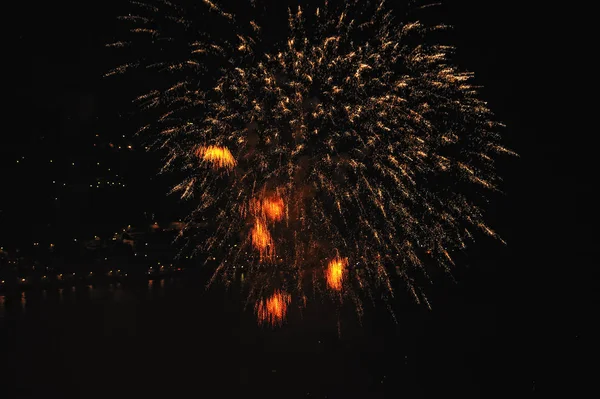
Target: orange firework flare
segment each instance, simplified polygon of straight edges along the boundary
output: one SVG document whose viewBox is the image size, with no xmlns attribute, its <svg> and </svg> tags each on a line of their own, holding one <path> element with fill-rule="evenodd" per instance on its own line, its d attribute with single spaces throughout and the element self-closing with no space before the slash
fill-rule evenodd
<svg viewBox="0 0 600 399">
<path fill-rule="evenodd" d="M 231 170 L 236 166 L 236 162 L 233 156 L 227 147 L 211 146 L 206 147 L 199 147 L 196 151 L 196 155 L 206 161 L 211 163 L 214 167 L 219 168 L 223 168 Z"/>
<path fill-rule="evenodd" d="M 274 247 L 271 235 L 264 221 L 259 218 L 256 218 L 254 226 L 251 232 L 252 245 L 259 251 L 261 259 L 268 258 L 272 258 L 274 254 Z"/>
<path fill-rule="evenodd" d="M 273 196 L 263 200 L 262 205 L 262 210 L 265 216 L 269 219 L 273 221 L 279 221 L 283 218 L 284 210 L 284 202 L 282 198 L 277 196 Z"/>
<path fill-rule="evenodd" d="M 326 276 L 328 287 L 334 290 L 340 291 L 342 287 L 342 283 L 344 275 L 348 262 L 348 258 L 339 258 L 337 255 L 334 259 L 329 262 L 328 267 L 326 271 Z"/>
<path fill-rule="evenodd" d="M 264 300 L 257 302 L 255 308 L 259 324 L 269 324 L 272 326 L 281 326 L 285 319 L 288 306 L 291 301 L 291 296 L 286 292 L 276 289 L 272 296 Z"/>
<path fill-rule="evenodd" d="M 281 221 L 283 218 L 285 210 L 285 206 L 284 201 L 279 195 L 275 194 L 275 195 L 268 196 L 262 199 L 255 199 L 251 200 L 250 205 L 250 209 L 253 214 L 257 217 L 262 217 L 273 222 Z"/>
</svg>

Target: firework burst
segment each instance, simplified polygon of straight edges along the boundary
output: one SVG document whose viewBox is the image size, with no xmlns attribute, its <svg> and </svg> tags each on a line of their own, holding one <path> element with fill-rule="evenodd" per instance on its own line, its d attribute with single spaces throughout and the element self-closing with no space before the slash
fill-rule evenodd
<svg viewBox="0 0 600 399">
<path fill-rule="evenodd" d="M 188 177 L 173 189 L 197 202 L 197 210 L 187 220 L 187 229 L 194 227 L 201 214 L 210 214 L 217 224 L 214 235 L 197 251 L 229 250 L 213 276 L 234 279 L 234 266 L 245 265 L 245 283 L 260 321 L 281 324 L 293 295 L 304 300 L 307 286 L 337 294 L 331 298 L 350 298 L 361 312 L 363 297 L 377 291 L 385 298 L 393 296 L 392 281 L 397 276 L 420 301 L 416 277 L 428 278 L 424 265 L 433 264 L 448 272 L 453 265 L 452 250 L 464 248 L 476 229 L 496 238 L 496 233 L 483 220 L 481 192 L 495 190 L 499 180 L 492 164 L 497 153 L 514 154 L 499 143 L 498 124 L 470 81 L 471 75 L 450 64 L 451 47 L 428 43 L 427 36 L 446 27 L 422 24 L 409 13 L 405 22 L 399 21 L 383 2 L 346 1 L 337 6 L 326 0 L 304 7 L 296 6 L 287 10 L 285 36 L 265 33 L 276 22 L 259 0 L 237 2 L 235 6 L 204 0 L 190 7 L 164 1 L 132 2 L 138 13 L 124 17 L 130 24 L 131 42 L 117 42 L 110 46 L 141 48 L 141 60 L 115 68 L 108 76 L 132 70 L 157 73 L 157 87 L 137 98 L 139 105 L 150 112 L 153 122 L 141 130 L 155 130 L 155 147 L 168 150 L 166 167 L 185 170 Z M 270 285 L 282 288 L 267 292 Z"/>
</svg>

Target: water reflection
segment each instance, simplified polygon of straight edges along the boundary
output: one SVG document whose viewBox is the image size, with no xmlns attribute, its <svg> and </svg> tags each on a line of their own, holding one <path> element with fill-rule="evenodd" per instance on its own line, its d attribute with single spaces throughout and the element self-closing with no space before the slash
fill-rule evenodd
<svg viewBox="0 0 600 399">
<path fill-rule="evenodd" d="M 159 281 L 153 280 L 148 280 L 147 289 L 147 298 L 150 299 L 155 296 L 161 297 L 164 296 L 165 282 L 164 278 Z"/>
<path fill-rule="evenodd" d="M 151 299 L 152 295 L 152 293 L 154 282 L 153 280 L 148 280 L 147 288 L 147 292 L 146 297 L 149 299 Z"/>
<path fill-rule="evenodd" d="M 51 302 L 55 305 L 75 304 L 82 301 L 90 301 L 98 303 L 112 303 L 119 304 L 136 302 L 140 294 L 148 300 L 163 298 L 167 289 L 176 288 L 172 291 L 177 291 L 181 280 L 177 278 L 167 277 L 168 278 L 144 281 L 141 286 L 136 283 L 129 284 L 114 281 L 106 284 L 94 285 L 88 282 L 81 286 L 69 285 L 62 287 L 47 287 L 19 292 L 12 294 L 5 293 L 0 296 L 0 319 L 4 319 L 12 314 L 19 314 L 30 313 L 33 308 L 49 306 Z"/>
</svg>

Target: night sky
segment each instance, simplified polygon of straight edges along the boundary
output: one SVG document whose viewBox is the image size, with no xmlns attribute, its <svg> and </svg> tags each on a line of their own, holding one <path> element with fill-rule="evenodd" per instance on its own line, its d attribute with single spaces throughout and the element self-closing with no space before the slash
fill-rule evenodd
<svg viewBox="0 0 600 399">
<path fill-rule="evenodd" d="M 493 195 L 486 219 L 509 245 L 490 240 L 480 240 L 469 249 L 467 261 L 456 270 L 456 282 L 442 281 L 431 289 L 432 312 L 418 307 L 407 298 L 398 298 L 398 324 L 394 326 L 385 310 L 372 309 L 361 326 L 349 320 L 342 338 L 337 335 L 336 326 L 315 308 L 302 319 L 293 318 L 282 329 L 260 329 L 235 295 L 215 290 L 199 299 L 203 286 L 190 279 L 157 305 L 144 305 L 140 299 L 111 309 L 73 304 L 70 311 L 38 309 L 27 316 L 0 319 L 3 372 L 0 376 L 3 397 L 40 397 L 45 394 L 75 397 L 156 397 L 167 396 L 237 397 L 255 392 L 270 397 L 462 397 L 541 397 L 560 388 L 577 398 L 595 374 L 595 330 L 597 271 L 593 271 L 597 232 L 592 232 L 590 206 L 597 200 L 592 190 L 591 145 L 577 122 L 566 124 L 564 99 L 547 87 L 570 85 L 570 79 L 558 79 L 551 70 L 572 53 L 545 12 L 514 1 L 446 1 L 439 11 L 445 22 L 456 27 L 447 40 L 457 46 L 456 63 L 476 74 L 475 82 L 484 86 L 480 93 L 506 127 L 503 143 L 521 155 L 498 162 L 504 194 Z M 109 234 L 129 224 L 166 223 L 185 216 L 190 206 L 166 195 L 174 176 L 157 176 L 161 157 L 144 151 L 144 142 L 133 135 L 140 122 L 130 100 L 142 83 L 101 77 L 120 62 L 104 44 L 115 39 L 119 24 L 115 17 L 127 12 L 127 2 L 63 2 L 11 4 L 4 14 L 11 27 L 5 37 L 5 98 L 0 160 L 3 181 L 0 197 L 0 247 L 25 251 L 35 242 L 59 245 Z M 117 332 L 106 326 L 111 323 L 125 327 Z"/>
</svg>

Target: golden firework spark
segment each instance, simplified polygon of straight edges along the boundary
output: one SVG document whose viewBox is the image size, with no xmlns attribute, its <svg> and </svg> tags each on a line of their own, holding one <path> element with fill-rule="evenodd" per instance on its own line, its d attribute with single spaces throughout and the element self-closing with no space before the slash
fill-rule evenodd
<svg viewBox="0 0 600 399">
<path fill-rule="evenodd" d="M 272 326 L 281 326 L 285 320 L 287 314 L 288 306 L 291 301 L 291 296 L 283 290 L 276 290 L 269 298 L 258 301 L 255 307 L 258 324 L 268 324 Z"/>
</svg>

